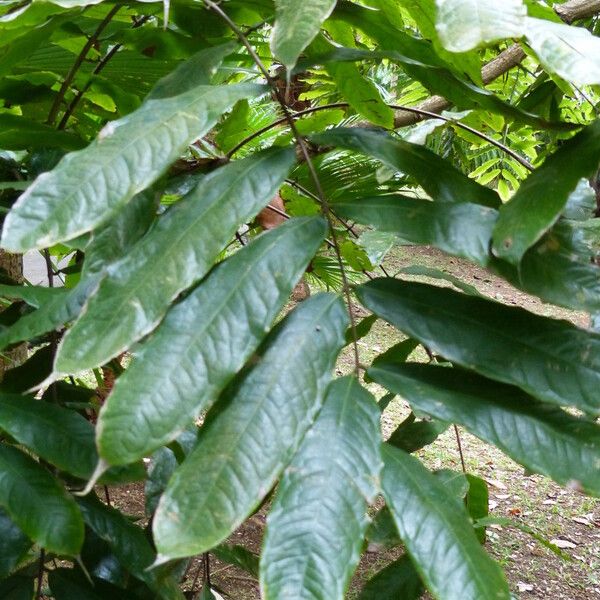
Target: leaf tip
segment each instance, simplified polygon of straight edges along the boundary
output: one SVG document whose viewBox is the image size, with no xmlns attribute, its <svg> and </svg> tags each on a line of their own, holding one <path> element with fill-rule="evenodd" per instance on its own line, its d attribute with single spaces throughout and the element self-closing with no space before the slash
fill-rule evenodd
<svg viewBox="0 0 600 600">
<path fill-rule="evenodd" d="M 107 471 L 110 466 L 107 461 L 103 459 L 99 459 L 95 469 L 90 478 L 84 489 L 80 491 L 74 493 L 74 495 L 82 497 L 90 493 L 97 482 L 102 475 Z"/>
</svg>

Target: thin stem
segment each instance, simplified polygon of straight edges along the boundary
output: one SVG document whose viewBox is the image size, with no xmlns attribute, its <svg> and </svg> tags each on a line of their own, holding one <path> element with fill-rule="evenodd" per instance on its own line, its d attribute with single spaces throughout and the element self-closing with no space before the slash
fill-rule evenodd
<svg viewBox="0 0 600 600">
<path fill-rule="evenodd" d="M 53 288 L 54 286 L 54 272 L 51 259 L 50 253 L 48 249 L 44 249 L 43 252 L 46 268 L 47 277 L 48 283 L 48 287 Z"/>
<path fill-rule="evenodd" d="M 91 77 L 86 83 L 82 90 L 76 92 L 76 94 L 69 104 L 57 128 L 61 130 L 65 128 L 69 119 L 74 112 L 82 98 L 89 89 L 92 83 Z M 92 72 L 92 76 L 97 75 L 106 67 L 108 63 L 117 53 L 122 47 L 122 43 L 117 43 L 112 47 L 98 63 Z M 148 16 L 143 16 L 133 24 L 132 29 L 138 28 L 148 21 L 150 17 Z"/>
<path fill-rule="evenodd" d="M 477 136 L 500 149 L 504 152 L 512 157 L 529 170 L 533 172 L 534 168 L 531 163 L 509 148 L 504 144 L 480 131 L 453 119 L 433 112 L 418 108 L 395 104 L 388 104 L 389 107 L 396 110 L 401 110 L 451 123 L 462 129 L 471 133 Z M 251 141 L 272 129 L 288 122 L 287 118 L 283 117 L 263 127 L 239 142 L 227 155 L 229 158 Z M 294 113 L 293 118 L 301 117 L 313 113 L 325 110 L 344 108 L 351 106 L 345 102 L 340 102 L 310 108 Z"/>
<path fill-rule="evenodd" d="M 47 121 L 48 124 L 53 125 L 55 122 L 62 102 L 79 69 L 83 63 L 87 55 L 90 50 L 98 40 L 100 35 L 121 7 L 120 5 L 115 5 L 108 13 L 99 25 L 95 32 L 89 37 L 86 43 L 80 52 L 71 68 L 67 74 L 51 107 Z"/>
<path fill-rule="evenodd" d="M 108 506 L 112 506 L 111 500 L 109 492 L 109 489 L 107 485 L 105 485 L 103 486 L 105 495 L 106 502 Z"/>
<path fill-rule="evenodd" d="M 309 149 L 306 141 L 298 131 L 294 119 L 287 106 L 280 90 L 259 57 L 242 32 L 223 10 L 211 0 L 204 0 L 206 6 L 213 10 L 225 21 L 247 50 L 273 91 L 280 105 L 286 120 L 297 142 L 305 161 L 323 207 L 323 212 L 329 223 L 329 227 L 337 259 L 340 267 L 344 290 L 348 307 L 348 311 L 354 340 L 353 344 L 356 376 L 360 376 L 360 360 L 357 341 L 356 326 L 356 320 L 352 306 L 350 290 L 334 226 L 332 222 L 328 204 L 326 199 L 317 172 L 311 158 Z"/>
<path fill-rule="evenodd" d="M 466 467 L 463 452 L 461 440 L 459 432 L 458 427 L 455 423 L 454 428 L 460 459 L 463 473 L 466 474 Z"/>
<path fill-rule="evenodd" d="M 35 596 L 36 600 L 40 600 L 42 593 L 42 588 L 44 571 L 45 555 L 45 551 L 43 548 L 40 550 L 39 565 L 37 579 L 36 595 Z"/>
<path fill-rule="evenodd" d="M 210 555 L 207 551 L 203 556 L 204 580 L 204 585 L 208 587 L 209 591 L 211 588 L 211 584 L 210 561 Z"/>
</svg>

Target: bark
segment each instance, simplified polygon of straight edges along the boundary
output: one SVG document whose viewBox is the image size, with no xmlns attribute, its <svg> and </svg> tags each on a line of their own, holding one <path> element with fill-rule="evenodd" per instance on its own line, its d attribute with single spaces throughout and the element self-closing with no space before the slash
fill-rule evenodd
<svg viewBox="0 0 600 600">
<path fill-rule="evenodd" d="M 484 66 L 482 70 L 482 79 L 485 85 L 490 83 L 520 63 L 526 56 L 519 44 L 513 44 L 492 61 Z M 600 12 L 600 0 L 571 0 L 562 5 L 554 5 L 554 10 L 561 19 L 569 24 L 576 20 L 587 18 Z M 421 104 L 417 108 L 438 114 L 451 107 L 451 103 L 441 96 L 433 96 Z M 394 125 L 396 129 L 412 125 L 429 117 L 403 111 L 398 111 L 395 116 Z"/>
</svg>

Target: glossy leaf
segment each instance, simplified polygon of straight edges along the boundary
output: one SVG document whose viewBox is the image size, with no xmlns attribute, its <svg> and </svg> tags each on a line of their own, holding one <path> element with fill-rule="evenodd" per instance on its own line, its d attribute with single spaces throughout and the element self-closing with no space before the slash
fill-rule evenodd
<svg viewBox="0 0 600 600">
<path fill-rule="evenodd" d="M 32 543 L 29 539 L 14 522 L 2 508 L 0 508 L 0 579 L 2 579 L 10 574 L 31 547 Z"/>
<path fill-rule="evenodd" d="M 362 544 L 368 523 L 367 508 L 377 495 L 379 472 L 381 467 L 379 422 L 380 414 L 373 397 L 351 377 L 336 379 L 330 386 L 321 412 L 283 476 L 267 520 L 267 529 L 261 557 L 261 595 L 266 599 L 292 598 L 342 600 L 360 557 Z"/>
<path fill-rule="evenodd" d="M 437 10 L 436 28 L 444 47 L 453 52 L 463 52 L 474 48 L 482 44 L 508 38 L 521 37 L 524 33 L 527 10 L 522 0 L 505 0 L 500 4 L 494 0 L 436 0 Z"/>
<path fill-rule="evenodd" d="M 442 483 L 415 458 L 397 449 L 383 445 L 384 466 L 382 483 L 385 498 L 394 518 L 397 528 L 416 569 L 433 596 L 440 600 L 454 600 L 458 598 L 466 600 L 510 600 L 511 596 L 505 579 L 499 567 L 482 549 L 476 537 L 464 507 L 453 498 L 449 497 Z"/>
<path fill-rule="evenodd" d="M 286 177 L 296 158 L 292 149 L 272 149 L 226 166 L 206 176 L 186 198 L 173 206 L 146 236 L 121 260 L 111 266 L 108 273 L 87 305 L 84 313 L 67 334 L 59 347 L 55 365 L 55 373 L 74 373 L 101 365 L 129 348 L 132 344 L 156 327 L 177 295 L 204 276 L 212 266 L 218 254 L 234 234 L 239 225 L 252 217 L 271 200 Z M 166 274 L 156 286 L 156 272 Z"/>
<path fill-rule="evenodd" d="M 73 499 L 52 475 L 31 458 L 13 447 L 2 443 L 0 447 L 0 504 L 19 528 L 32 540 L 49 551 L 70 556 L 77 555 L 82 544 L 84 531 L 81 515 Z M 50 520 L 47 515 L 53 515 Z"/>
<path fill-rule="evenodd" d="M 0 284 L 0 296 L 6 298 L 22 300 L 31 306 L 37 308 L 60 297 L 62 298 L 68 294 L 68 290 L 61 288 L 52 288 L 41 286 L 23 286 Z"/>
<path fill-rule="evenodd" d="M 486 206 L 497 207 L 501 202 L 493 190 L 481 186 L 458 171 L 450 163 L 424 147 L 396 139 L 388 134 L 360 128 L 336 128 L 310 137 L 314 143 L 326 146 L 330 145 L 362 153 L 382 161 L 388 167 L 414 177 L 417 181 L 434 200 L 456 203 L 469 202 Z"/>
<path fill-rule="evenodd" d="M 220 86 L 199 86 L 182 94 L 164 99 L 146 101 L 141 108 L 118 121 L 108 123 L 93 143 L 83 150 L 66 155 L 52 172 L 43 174 L 22 194 L 5 220 L 1 244 L 5 250 L 17 252 L 46 247 L 61 241 L 71 239 L 100 225 L 111 213 L 154 182 L 185 149 L 188 144 L 205 134 L 225 111 L 238 100 L 259 94 L 264 88 L 251 84 Z"/>
<path fill-rule="evenodd" d="M 300 5 L 294 0 L 275 0 L 276 16 L 271 39 L 271 48 L 274 56 L 289 69 L 293 67 L 302 52 L 318 34 L 322 24 L 335 8 L 336 0 L 306 0 Z"/>
<path fill-rule="evenodd" d="M 462 370 L 435 366 L 413 364 L 388 366 L 381 364 L 368 370 L 374 380 L 402 396 L 417 410 L 444 421 L 457 423 L 485 441 L 497 446 L 512 458 L 532 471 L 547 475 L 561 484 L 576 487 L 596 496 L 600 496 L 600 473 L 597 468 L 600 460 L 600 427 L 586 420 L 572 416 L 561 410 L 538 402 L 517 388 L 497 383 Z"/>
<path fill-rule="evenodd" d="M 527 249 L 534 245 L 557 220 L 567 204 L 570 195 L 576 188 L 581 178 L 590 176 L 597 170 L 600 159 L 600 120 L 597 120 L 573 138 L 565 142 L 558 151 L 549 158 L 524 181 L 512 199 L 500 209 L 500 215 L 494 230 L 493 241 L 493 250 L 496 255 L 516 265 L 522 258 Z"/>
<path fill-rule="evenodd" d="M 403 600 L 418 600 L 422 595 L 424 591 L 420 578 L 409 557 L 405 555 L 399 559 L 391 563 L 379 572 L 366 583 L 357 600 L 397 600 L 400 598 Z"/>
<path fill-rule="evenodd" d="M 527 41 L 546 70 L 557 75 L 578 86 L 600 84 L 600 40 L 584 27 L 571 26 L 560 23 L 554 23 L 541 19 L 527 18 L 525 23 Z"/>
<path fill-rule="evenodd" d="M 86 525 L 92 529 L 98 536 L 109 544 L 117 557 L 128 570 L 145 583 L 164 600 L 183 600 L 184 596 L 174 580 L 156 570 L 146 569 L 154 560 L 155 554 L 143 530 L 128 519 L 117 510 L 102 504 L 95 496 L 91 495 L 78 500 Z"/>
<path fill-rule="evenodd" d="M 485 266 L 489 260 L 489 248 L 493 228 L 497 219 L 497 212 L 491 208 L 469 203 L 449 203 L 433 202 L 396 195 L 343 200 L 332 203 L 332 209 L 341 216 L 359 223 L 374 226 L 377 230 L 395 233 L 407 242 L 415 244 L 431 245 L 451 254 L 469 259 L 481 265 Z"/>
<path fill-rule="evenodd" d="M 91 476 L 98 461 L 98 457 L 94 442 L 94 426 L 78 413 L 55 404 L 38 400 L 25 396 L 2 394 L 0 398 L 0 428 L 43 459 L 63 470 L 84 480 Z M 141 463 L 131 468 L 116 470 L 106 475 L 105 481 L 144 479 L 145 472 Z"/>
<path fill-rule="evenodd" d="M 172 439 L 203 410 L 209 408 L 227 383 L 252 354 L 283 306 L 325 236 L 325 225 L 321 218 L 297 218 L 267 233 L 220 265 L 194 292 L 172 310 L 150 340 L 142 345 L 131 365 L 118 381 L 100 415 L 98 430 L 98 444 L 102 458 L 111 464 L 123 464 L 141 457 Z M 227 338 L 223 338 L 223 331 L 230 332 Z"/>
<path fill-rule="evenodd" d="M 174 474 L 156 512 L 153 529 L 155 541 L 161 558 L 173 558 L 193 555 L 207 550 L 224 540 L 259 504 L 293 456 L 321 406 L 337 355 L 344 343 L 344 333 L 348 320 L 343 303 L 336 295 L 320 294 L 302 302 L 269 336 L 256 366 L 232 384 L 222 395 L 222 400 L 208 417 L 195 449 Z"/>
<path fill-rule="evenodd" d="M 594 414 L 600 414 L 600 402 L 597 391 L 600 381 L 600 336 L 580 329 L 565 321 L 554 320 L 491 301 L 424 284 L 387 279 L 378 279 L 357 288 L 357 294 L 362 303 L 375 313 L 448 360 L 477 371 L 488 377 L 521 387 L 530 394 L 548 402 L 562 406 L 573 406 Z"/>
</svg>

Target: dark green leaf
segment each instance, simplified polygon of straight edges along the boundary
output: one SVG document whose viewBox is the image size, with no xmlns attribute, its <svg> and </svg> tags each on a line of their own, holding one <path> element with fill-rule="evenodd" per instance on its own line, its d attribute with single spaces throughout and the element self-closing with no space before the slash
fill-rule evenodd
<svg viewBox="0 0 600 600">
<path fill-rule="evenodd" d="M 595 495 L 600 495 L 600 472 L 597 467 L 600 462 L 600 427 L 587 420 L 570 415 L 564 411 L 538 402 L 517 388 L 494 382 L 463 370 L 436 366 L 413 364 L 387 366 L 382 364 L 369 370 L 374 380 L 404 397 L 415 409 L 442 420 L 459 424 L 475 435 L 499 448 L 532 471 L 547 475 L 563 485 L 567 484 Z"/>
<path fill-rule="evenodd" d="M 510 600 L 510 593 L 501 569 L 482 549 L 475 535 L 464 506 L 448 495 L 442 483 L 423 466 L 416 458 L 390 446 L 383 445 L 384 465 L 382 484 L 385 498 L 394 518 L 397 528 L 417 571 L 434 597 L 440 600 L 485 600 Z"/>
<path fill-rule="evenodd" d="M 118 121 L 110 122 L 100 133 L 95 141 L 85 149 L 65 156 L 53 171 L 39 177 L 20 197 L 6 218 L 2 234 L 2 247 L 8 251 L 18 252 L 50 246 L 58 242 L 71 239 L 100 225 L 112 212 L 155 181 L 175 159 L 180 156 L 188 144 L 205 134 L 215 123 L 219 117 L 239 99 L 259 94 L 264 88 L 251 84 L 219 86 L 199 86 L 175 97 L 147 101 L 141 108 Z"/>
<path fill-rule="evenodd" d="M 600 336 L 577 328 L 570 323 L 535 315 L 520 308 L 509 307 L 495 302 L 424 284 L 388 279 L 378 279 L 357 288 L 357 295 L 365 306 L 429 348 L 449 360 L 494 379 L 518 386 L 540 399 L 562 406 L 574 406 L 594 414 L 600 414 L 600 399 L 597 392 L 600 381 Z"/>
<path fill-rule="evenodd" d="M 415 452 L 432 443 L 443 433 L 448 429 L 449 424 L 442 421 L 434 420 L 415 420 L 401 423 L 393 432 L 388 440 L 388 443 L 409 453 Z"/>
<path fill-rule="evenodd" d="M 253 553 L 244 547 L 239 545 L 233 546 L 225 544 L 221 544 L 211 550 L 211 553 L 222 562 L 233 565 L 249 573 L 254 577 L 258 579 L 259 575 L 259 556 Z"/>
<path fill-rule="evenodd" d="M 34 589 L 35 578 L 17 574 L 1 581 L 0 582 L 0 597 L 4 600 L 31 600 Z"/>
<path fill-rule="evenodd" d="M 381 464 L 379 423 L 380 413 L 372 396 L 351 376 L 335 380 L 330 386 L 322 409 L 280 482 L 274 503 L 267 519 L 267 529 L 261 557 L 261 580 L 262 596 L 266 599 L 310 597 L 342 600 L 360 556 L 363 539 L 368 525 L 367 507 L 375 498 Z"/>
<path fill-rule="evenodd" d="M 0 147 L 4 150 L 29 150 L 35 148 L 43 148 L 56 147 L 67 150 L 74 150 L 82 148 L 86 144 L 83 140 L 75 135 L 62 131 L 58 131 L 54 128 L 17 115 L 7 114 L 0 114 Z"/>
<path fill-rule="evenodd" d="M 39 401 L 27 396 L 3 394 L 0 397 L 0 428 L 45 460 L 65 471 L 83 479 L 89 478 L 93 473 L 98 457 L 94 442 L 94 428 L 92 424 L 76 412 L 48 402 Z M 106 475 L 108 480 L 121 480 L 142 479 L 145 473 L 141 463 L 132 468 L 118 470 Z"/>
<path fill-rule="evenodd" d="M 466 498 L 466 504 L 467 510 L 471 518 L 475 521 L 488 516 L 489 512 L 489 493 L 487 483 L 481 478 L 470 474 L 466 474 L 469 486 Z M 475 532 L 481 544 L 486 542 L 486 528 L 483 526 L 475 528 Z"/>
<path fill-rule="evenodd" d="M 82 544 L 84 531 L 81 515 L 73 499 L 53 476 L 32 459 L 15 448 L 4 444 L 0 444 L 0 504 L 23 532 L 31 539 L 44 548 L 50 551 L 71 556 L 77 555 Z"/>
<path fill-rule="evenodd" d="M 0 284 L 0 296 L 7 298 L 22 300 L 31 306 L 38 308 L 60 297 L 61 298 L 68 294 L 68 290 L 61 288 L 52 288 L 40 286 L 30 286 L 26 285 L 20 286 L 16 286 Z"/>
<path fill-rule="evenodd" d="M 494 230 L 493 241 L 493 250 L 496 255 L 514 264 L 518 264 L 529 247 L 530 249 L 556 221 L 565 207 L 570 195 L 576 188 L 582 177 L 588 177 L 597 171 L 600 160 L 600 119 L 581 131 L 578 135 L 564 143 L 561 148 L 523 182 L 514 197 L 500 209 L 500 215 Z"/>
<path fill-rule="evenodd" d="M 118 510 L 104 505 L 95 497 L 91 495 L 77 500 L 86 523 L 101 539 L 108 543 L 121 563 L 126 567 L 138 578 L 144 582 L 164 600 L 183 600 L 183 595 L 174 580 L 167 576 L 162 575 L 157 569 L 146 570 L 154 562 L 155 554 L 143 530 L 121 514 Z"/>
<path fill-rule="evenodd" d="M 220 168 L 203 179 L 194 190 L 172 208 L 156 224 L 150 233 L 137 243 L 131 251 L 112 267 L 87 305 L 84 313 L 67 334 L 59 347 L 55 367 L 56 373 L 73 373 L 101 365 L 126 350 L 135 342 L 156 327 L 171 303 L 179 293 L 204 276 L 212 266 L 218 254 L 234 234 L 239 225 L 252 217 L 271 200 L 286 177 L 295 160 L 294 151 L 289 149 L 272 149 Z M 156 273 L 163 274 L 160 285 L 156 284 Z"/>
<path fill-rule="evenodd" d="M 45 380 L 51 372 L 54 353 L 52 346 L 48 345 L 39 350 L 29 358 L 21 365 L 5 372 L 0 385 L 1 392 L 18 393 L 24 393 L 34 388 Z"/>
<path fill-rule="evenodd" d="M 298 305 L 269 336 L 256 366 L 228 388 L 202 428 L 196 448 L 174 474 L 156 512 L 154 523 L 154 536 L 161 558 L 174 558 L 193 555 L 207 550 L 224 540 L 259 504 L 293 456 L 321 406 L 336 358 L 344 342 L 344 331 L 349 321 L 340 297 L 328 294 L 319 294 Z"/>
<path fill-rule="evenodd" d="M 379 572 L 367 582 L 357 600 L 397 600 L 401 598 L 403 600 L 418 600 L 422 595 L 424 590 L 419 576 L 413 564 L 408 556 L 403 557 L 391 563 Z"/>
<path fill-rule="evenodd" d="M 479 205 L 465 202 L 457 203 L 433 202 L 396 195 L 343 200 L 332 203 L 332 209 L 341 216 L 359 223 L 372 226 L 381 231 L 393 232 L 409 243 L 434 246 L 448 253 L 469 259 L 483 266 L 489 262 L 489 248 L 493 228 L 499 215 L 495 210 Z"/>
<path fill-rule="evenodd" d="M 351 327 L 346 332 L 346 345 L 351 344 L 355 339 L 358 340 L 363 338 L 368 335 L 378 318 L 376 315 L 371 315 L 361 320 L 356 326 L 354 331 Z"/>
<path fill-rule="evenodd" d="M 70 569 L 59 568 L 61 569 L 54 569 L 49 573 L 48 580 L 49 586 L 55 600 L 107 600 L 108 597 L 112 600 L 130 600 L 131 596 L 130 593 L 115 586 L 97 579 L 90 583 L 83 573 Z"/>
<path fill-rule="evenodd" d="M 227 383 L 252 354 L 283 306 L 325 235 L 325 224 L 320 217 L 294 219 L 267 233 L 220 265 L 193 293 L 171 311 L 150 340 L 142 345 L 131 365 L 118 381 L 100 415 L 98 441 L 101 457 L 111 464 L 122 464 L 138 459 L 171 440 L 202 411 L 210 406 Z M 223 331 L 231 332 L 227 340 L 223 339 Z"/>
<path fill-rule="evenodd" d="M 0 579 L 8 576 L 17 565 L 31 547 L 32 543 L 29 539 L 13 521 L 4 510 L 0 507 Z"/>
<path fill-rule="evenodd" d="M 390 134 L 359 128 L 336 128 L 310 137 L 313 142 L 322 145 L 340 147 L 374 157 L 393 169 L 414 177 L 417 181 L 434 200 L 455 203 L 468 202 L 490 207 L 499 207 L 500 199 L 494 191 L 478 184 L 454 168 L 451 164 L 423 146 L 418 145 L 394 138 Z"/>
</svg>

